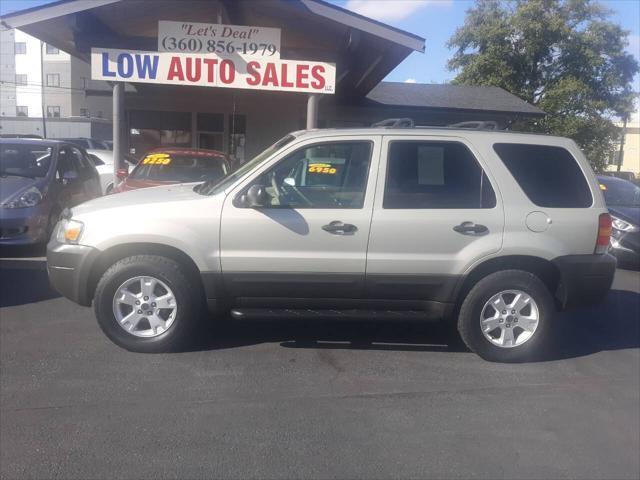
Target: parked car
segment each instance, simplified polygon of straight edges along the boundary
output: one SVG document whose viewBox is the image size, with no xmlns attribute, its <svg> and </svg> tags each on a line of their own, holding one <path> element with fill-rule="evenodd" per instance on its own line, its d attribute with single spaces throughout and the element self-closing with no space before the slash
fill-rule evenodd
<svg viewBox="0 0 640 480">
<path fill-rule="evenodd" d="M 107 150 L 87 150 L 87 154 L 99 173 L 102 191 L 103 195 L 110 194 L 116 182 L 114 180 L 114 155 L 113 151 Z M 137 161 L 131 155 L 124 155 L 124 165 L 121 165 L 123 170 L 127 172 L 136 165 Z"/>
<path fill-rule="evenodd" d="M 454 318 L 464 343 L 486 360 L 522 362 L 541 350 L 555 329 L 554 311 L 599 300 L 610 289 L 617 260 L 607 253 L 612 223 L 596 178 L 583 154 L 572 140 L 550 136 L 464 129 L 406 128 L 371 128 L 348 130 L 318 130 L 292 133 L 225 178 L 191 185 L 186 184 L 134 191 L 89 202 L 67 211 L 48 247 L 48 269 L 51 282 L 60 293 L 82 305 L 93 305 L 100 327 L 113 342 L 131 351 L 156 352 L 185 348 L 197 330 L 202 305 L 216 314 L 229 311 L 235 320 L 259 317 L 295 318 L 298 322 L 324 315 L 347 319 L 402 318 L 425 320 Z"/>
<path fill-rule="evenodd" d="M 610 250 L 622 263 L 640 267 L 640 187 L 631 181 L 609 176 L 598 176 L 606 204 L 612 217 L 612 234 L 610 242 Z"/>
<path fill-rule="evenodd" d="M 112 192 L 117 193 L 136 189 L 181 183 L 195 182 L 208 180 L 215 181 L 225 176 L 230 169 L 226 155 L 219 151 L 199 149 L 170 148 L 152 150 L 142 159 L 130 173 L 121 172 L 123 180 Z"/>
<path fill-rule="evenodd" d="M 113 150 L 109 146 L 105 141 L 89 138 L 64 138 L 59 140 L 74 144 L 88 150 L 88 149 L 99 150 Z"/>
<path fill-rule="evenodd" d="M 49 140 L 15 139 L 0 139 L 0 245 L 14 245 L 35 244 L 47 241 L 54 226 L 64 208 L 73 206 L 101 195 L 98 173 L 82 149 L 68 143 Z"/>
</svg>

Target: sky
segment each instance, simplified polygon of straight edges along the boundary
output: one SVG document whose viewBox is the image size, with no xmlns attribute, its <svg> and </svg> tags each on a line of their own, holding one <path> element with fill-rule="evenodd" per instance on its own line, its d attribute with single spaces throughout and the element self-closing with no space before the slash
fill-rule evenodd
<svg viewBox="0 0 640 480">
<path fill-rule="evenodd" d="M 453 52 L 446 47 L 446 43 L 458 27 L 463 24 L 466 10 L 473 6 L 475 0 L 329 0 L 338 5 L 420 36 L 426 39 L 426 53 L 413 53 L 387 77 L 388 81 L 428 83 L 442 83 L 451 80 L 456 74 L 447 69 L 446 65 Z M 628 49 L 640 62 L 640 0 L 599 0 L 613 11 L 611 19 L 630 32 Z M 53 0 L 0 0 L 0 14 L 49 3 Z M 640 92 L 640 74 L 634 79 L 634 89 Z"/>
</svg>

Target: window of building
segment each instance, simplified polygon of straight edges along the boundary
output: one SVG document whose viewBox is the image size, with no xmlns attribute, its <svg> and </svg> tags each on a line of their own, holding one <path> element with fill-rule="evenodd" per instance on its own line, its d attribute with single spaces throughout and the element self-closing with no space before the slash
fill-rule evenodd
<svg viewBox="0 0 640 480">
<path fill-rule="evenodd" d="M 86 108 L 80 108 L 80 116 L 84 116 L 87 117 L 89 116 L 88 109 Z"/>
<path fill-rule="evenodd" d="M 59 49 L 55 47 L 48 44 L 46 44 L 46 54 L 50 55 L 54 55 L 59 54 Z"/>
<path fill-rule="evenodd" d="M 27 53 L 26 48 L 26 42 L 15 42 L 15 54 L 25 54 Z"/>
<path fill-rule="evenodd" d="M 16 106 L 16 115 L 20 117 L 28 117 L 28 106 Z"/>
<path fill-rule="evenodd" d="M 52 87 L 59 87 L 60 85 L 60 74 L 54 73 L 56 74 L 47 74 L 46 77 L 46 85 Z"/>
<path fill-rule="evenodd" d="M 351 142 L 322 143 L 304 147 L 287 156 L 267 172 L 261 175 L 254 184 L 264 185 L 269 198 L 266 206 L 274 208 L 287 208 L 358 209 L 363 207 L 365 196 L 371 155 L 372 145 L 370 141 L 355 141 Z"/>
<path fill-rule="evenodd" d="M 15 83 L 19 86 L 23 85 L 27 85 L 27 75 L 25 74 L 16 74 L 15 79 L 16 79 Z"/>
<path fill-rule="evenodd" d="M 60 116 L 60 106 L 47 106 L 47 117 L 52 118 L 59 118 Z"/>
<path fill-rule="evenodd" d="M 587 207 L 592 204 L 592 197 L 589 187 L 582 171 L 571 153 L 564 148 L 552 146 L 500 143 L 494 145 L 494 150 L 511 173 L 529 199 L 535 204 L 542 207 L 563 208 L 574 208 Z"/>
<path fill-rule="evenodd" d="M 454 142 L 395 141 L 390 144 L 388 156 L 387 175 L 383 204 L 384 209 L 468 209 L 491 208 L 496 207 L 496 196 L 488 178 L 473 155 L 465 145 Z"/>
</svg>

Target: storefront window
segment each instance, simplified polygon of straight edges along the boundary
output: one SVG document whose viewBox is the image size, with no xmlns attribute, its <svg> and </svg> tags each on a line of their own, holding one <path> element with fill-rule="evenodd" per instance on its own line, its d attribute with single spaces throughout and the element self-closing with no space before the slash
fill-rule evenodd
<svg viewBox="0 0 640 480">
<path fill-rule="evenodd" d="M 134 110 L 129 112 L 129 150 L 131 154 L 138 158 L 154 148 L 174 146 L 181 147 L 191 147 L 192 143 L 191 128 L 191 114 L 187 112 L 174 112 Z"/>
</svg>

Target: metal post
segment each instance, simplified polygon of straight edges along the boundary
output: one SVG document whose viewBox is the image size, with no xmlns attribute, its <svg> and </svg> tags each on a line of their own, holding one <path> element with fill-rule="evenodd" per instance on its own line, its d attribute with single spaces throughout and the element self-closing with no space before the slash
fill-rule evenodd
<svg viewBox="0 0 640 480">
<path fill-rule="evenodd" d="M 40 43 L 40 56 L 41 82 L 41 106 L 42 118 L 43 138 L 47 138 L 46 118 L 45 105 L 46 100 L 45 97 L 45 77 L 44 68 L 43 55 L 44 45 L 42 41 Z"/>
<path fill-rule="evenodd" d="M 318 122 L 318 106 L 320 98 L 321 98 L 319 94 L 310 94 L 308 98 L 307 105 L 307 111 L 306 128 L 307 130 L 317 128 Z"/>
<path fill-rule="evenodd" d="M 113 137 L 114 179 L 114 187 L 118 184 L 117 172 L 123 157 L 124 145 L 122 132 L 123 134 L 124 111 L 124 83 L 120 82 L 113 82 L 113 112 L 112 127 Z"/>
<path fill-rule="evenodd" d="M 627 116 L 625 116 L 623 120 L 623 125 L 622 129 L 618 155 L 617 162 L 617 171 L 620 173 L 623 162 L 625 139 L 626 135 L 627 123 Z"/>
</svg>

